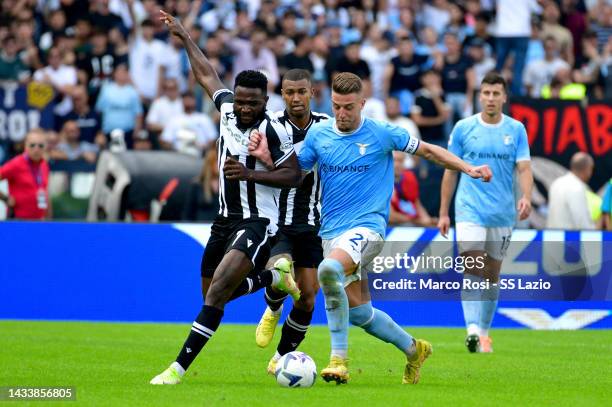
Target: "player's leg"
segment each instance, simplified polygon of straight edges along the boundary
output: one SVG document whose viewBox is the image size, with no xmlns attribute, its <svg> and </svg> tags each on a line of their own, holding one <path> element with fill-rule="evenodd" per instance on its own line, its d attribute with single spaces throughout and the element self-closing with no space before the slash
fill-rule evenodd
<svg viewBox="0 0 612 407">
<path fill-rule="evenodd" d="M 291 311 L 283 324 L 281 337 L 275 354 L 268 365 L 268 372 L 273 373 L 278 359 L 285 354 L 296 350 L 304 339 L 311 322 L 314 309 L 315 298 L 319 288 L 317 277 L 317 267 L 323 259 L 322 246 L 321 240 L 314 231 L 295 235 L 293 239 L 293 252 L 295 256 L 296 276 L 296 281 L 301 293 L 300 299 L 294 302 Z"/>
<path fill-rule="evenodd" d="M 346 287 L 350 307 L 349 316 L 351 324 L 361 327 L 369 334 L 387 343 L 391 343 L 406 355 L 406 365 L 402 382 L 414 384 L 418 383 L 420 368 L 425 360 L 432 352 L 432 347 L 427 341 L 415 339 L 395 322 L 387 313 L 372 306 L 367 279 L 367 272 L 368 266 L 374 258 L 382 250 L 383 238 L 376 234 L 368 236 L 362 248 L 361 281 L 355 281 Z"/>
<path fill-rule="evenodd" d="M 348 346 L 348 337 L 349 311 L 348 298 L 344 289 L 345 275 L 353 275 L 359 260 L 360 252 L 358 247 L 345 249 L 341 248 L 342 236 L 335 239 L 323 242 L 325 259 L 319 264 L 317 272 L 319 282 L 324 296 L 326 313 L 331 339 L 331 353 L 329 365 L 321 371 L 321 377 L 326 381 L 334 381 L 338 384 L 347 382 L 349 378 L 347 362 Z M 353 259 L 352 255 L 357 257 L 357 261 Z M 355 245 L 361 245 L 358 241 Z"/>
<path fill-rule="evenodd" d="M 487 289 L 482 290 L 480 306 L 480 319 L 479 323 L 480 331 L 480 351 L 484 353 L 490 353 L 493 351 L 492 346 L 492 341 L 489 332 L 496 310 L 499 296 L 499 287 L 498 283 L 503 259 L 511 240 L 512 229 L 508 227 L 487 228 L 487 238 L 486 249 L 487 255 L 485 263 L 485 279 L 488 279 L 490 283 Z"/>
<path fill-rule="evenodd" d="M 234 249 L 226 253 L 214 274 L 204 304 L 192 325 L 190 332 L 175 361 L 163 372 L 152 379 L 150 384 L 178 384 L 181 378 L 219 326 L 223 315 L 224 306 L 234 290 L 246 276 L 253 266 L 252 262 L 244 252 Z"/>
<path fill-rule="evenodd" d="M 484 268 L 478 266 L 482 263 L 471 260 L 467 261 L 468 258 L 475 259 L 481 259 L 486 258 L 484 249 L 486 237 L 486 229 L 482 226 L 466 222 L 458 222 L 456 225 L 456 239 L 458 243 L 460 255 L 464 258 L 464 264 L 474 265 L 471 267 L 466 267 L 464 271 L 463 281 L 461 294 L 462 306 L 467 333 L 465 343 L 469 352 L 473 353 L 478 351 L 480 346 L 480 328 L 481 290 L 480 285 L 484 280 Z"/>
<path fill-rule="evenodd" d="M 264 298 L 267 306 L 257 326 L 255 335 L 256 343 L 259 347 L 264 347 L 268 346 L 272 339 L 282 312 L 282 307 L 287 294 L 270 287 L 266 287 Z M 270 258 L 266 267 L 271 268 L 279 259 L 286 259 L 290 262 L 292 262 L 291 252 L 293 247 L 291 239 L 281 227 L 277 234 L 277 240 L 272 249 Z"/>
</svg>

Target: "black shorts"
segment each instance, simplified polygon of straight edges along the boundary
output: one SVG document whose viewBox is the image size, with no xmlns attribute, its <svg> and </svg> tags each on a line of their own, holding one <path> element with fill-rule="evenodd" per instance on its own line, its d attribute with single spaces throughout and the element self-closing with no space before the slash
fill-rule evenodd
<svg viewBox="0 0 612 407">
<path fill-rule="evenodd" d="M 218 216 L 213 223 L 210 237 L 206 245 L 201 264 L 201 276 L 209 278 L 213 276 L 216 269 L 227 252 L 233 249 L 239 250 L 246 254 L 253 264 L 254 269 L 263 269 L 269 258 L 270 248 L 270 237 L 268 233 L 269 220 L 261 218 L 251 219 L 234 219 Z"/>
<path fill-rule="evenodd" d="M 319 264 L 323 259 L 322 241 L 318 234 L 318 230 L 312 229 L 297 228 L 293 226 L 280 226 L 275 239 L 275 243 L 270 253 L 270 257 L 287 253 L 291 255 L 296 268 L 317 268 Z"/>
</svg>

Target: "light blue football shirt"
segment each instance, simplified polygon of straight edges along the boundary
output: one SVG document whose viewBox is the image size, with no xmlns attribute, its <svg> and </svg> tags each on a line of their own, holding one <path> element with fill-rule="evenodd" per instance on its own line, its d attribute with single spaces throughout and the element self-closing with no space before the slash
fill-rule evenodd
<svg viewBox="0 0 612 407">
<path fill-rule="evenodd" d="M 490 183 L 486 183 L 479 179 L 474 179 L 465 174 L 461 174 L 455 201 L 455 214 L 456 222 L 470 222 L 487 227 L 500 227 L 514 226 L 516 221 L 516 206 L 513 181 L 514 171 L 517 161 L 530 160 L 528 140 L 524 124 L 503 114 L 500 123 L 494 125 L 485 123 L 479 113 L 457 122 L 451 134 L 448 145 L 450 151 L 468 163 L 476 166 L 488 164 L 493 173 L 493 178 Z"/>
<path fill-rule="evenodd" d="M 359 128 L 350 133 L 342 133 L 337 129 L 335 119 L 320 122 L 312 126 L 308 132 L 298 157 L 302 170 L 311 170 L 316 165 L 321 184 L 321 223 L 320 234 L 323 239 L 332 239 L 355 227 L 365 227 L 371 229 L 384 237 L 388 219 L 390 202 L 394 184 L 393 150 L 403 151 L 413 154 L 417 151 L 419 140 L 410 136 L 406 130 L 392 124 L 363 117 Z"/>
</svg>

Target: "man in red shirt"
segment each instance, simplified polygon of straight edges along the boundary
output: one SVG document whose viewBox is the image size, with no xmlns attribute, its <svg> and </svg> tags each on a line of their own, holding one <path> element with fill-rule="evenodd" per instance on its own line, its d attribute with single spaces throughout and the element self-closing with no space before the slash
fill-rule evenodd
<svg viewBox="0 0 612 407">
<path fill-rule="evenodd" d="M 50 217 L 48 190 L 48 184 L 49 168 L 44 156 L 46 144 L 46 135 L 41 129 L 29 131 L 25 139 L 25 152 L 9 161 L 0 167 L 0 180 L 7 179 L 9 187 L 9 196 L 0 193 L 0 198 L 13 210 L 13 218 L 38 220 Z"/>
</svg>

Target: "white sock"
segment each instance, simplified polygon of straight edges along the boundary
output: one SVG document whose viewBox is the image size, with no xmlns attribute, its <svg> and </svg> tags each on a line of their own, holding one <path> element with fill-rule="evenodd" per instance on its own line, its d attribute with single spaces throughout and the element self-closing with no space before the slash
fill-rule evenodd
<svg viewBox="0 0 612 407">
<path fill-rule="evenodd" d="M 280 274 L 277 270 L 273 269 L 271 270 L 272 276 L 272 286 L 276 286 L 280 281 Z"/>
<path fill-rule="evenodd" d="M 489 330 L 487 329 L 480 328 L 480 336 L 483 336 L 488 337 L 489 335 Z"/>
<path fill-rule="evenodd" d="M 337 356 L 343 359 L 346 359 L 347 357 L 347 350 L 346 350 L 340 349 L 342 350 L 332 350 L 331 352 L 331 356 Z"/>
<path fill-rule="evenodd" d="M 278 361 L 281 357 L 281 356 L 278 351 L 276 351 L 274 357 L 273 355 L 273 360 Z"/>
<path fill-rule="evenodd" d="M 282 313 L 283 309 L 283 305 L 281 305 L 281 307 L 276 310 L 273 310 L 269 308 L 271 313 L 274 315 L 280 315 Z"/>
<path fill-rule="evenodd" d="M 181 378 L 182 377 L 183 377 L 185 373 L 185 369 L 177 362 L 176 361 L 172 363 L 170 367 L 174 368 Z"/>
<path fill-rule="evenodd" d="M 478 326 L 474 324 L 469 324 L 467 328 L 467 334 L 470 335 L 480 335 L 481 330 L 480 330 Z"/>
</svg>

